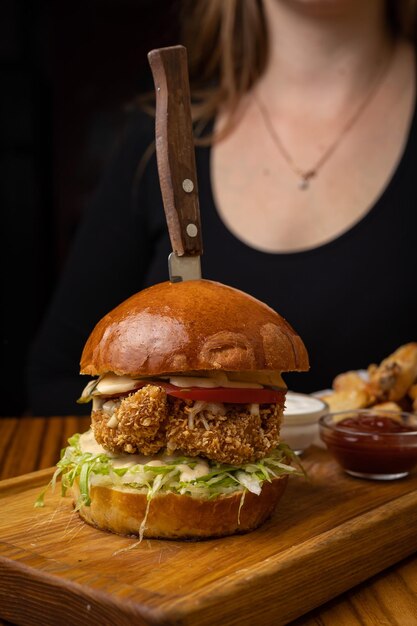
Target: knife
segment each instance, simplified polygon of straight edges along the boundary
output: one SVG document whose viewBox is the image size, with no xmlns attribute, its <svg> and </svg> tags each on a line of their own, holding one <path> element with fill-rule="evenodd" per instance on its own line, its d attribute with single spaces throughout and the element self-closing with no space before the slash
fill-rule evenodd
<svg viewBox="0 0 417 626">
<path fill-rule="evenodd" d="M 157 163 L 160 185 L 169 234 L 173 251 L 168 258 L 169 275 L 172 282 L 201 279 L 201 265 L 200 258 L 203 252 L 193 132 L 192 126 L 190 92 L 188 72 L 187 54 L 185 46 L 179 45 L 152 50 L 147 54 L 154 81 L 156 97 L 156 110 L 155 133 Z"/>
</svg>

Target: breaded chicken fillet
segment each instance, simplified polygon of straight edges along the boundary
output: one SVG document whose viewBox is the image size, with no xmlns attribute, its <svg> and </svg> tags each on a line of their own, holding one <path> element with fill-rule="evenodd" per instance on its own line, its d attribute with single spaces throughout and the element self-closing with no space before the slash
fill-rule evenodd
<svg viewBox="0 0 417 626">
<path fill-rule="evenodd" d="M 162 388 L 155 385 L 148 385 L 116 401 L 111 400 L 104 403 L 101 409 L 92 411 L 92 426 L 96 441 L 109 451 L 115 453 L 125 452 L 152 455 L 166 449 L 168 454 L 175 451 L 190 456 L 202 456 L 215 461 L 237 465 L 252 462 L 263 458 L 278 444 L 281 415 L 280 407 L 276 404 L 260 405 L 259 410 L 254 410 L 253 405 L 239 404 L 223 404 L 223 414 L 214 414 L 220 409 L 218 404 L 203 403 L 202 409 L 196 412 L 197 402 L 170 397 Z"/>
</svg>

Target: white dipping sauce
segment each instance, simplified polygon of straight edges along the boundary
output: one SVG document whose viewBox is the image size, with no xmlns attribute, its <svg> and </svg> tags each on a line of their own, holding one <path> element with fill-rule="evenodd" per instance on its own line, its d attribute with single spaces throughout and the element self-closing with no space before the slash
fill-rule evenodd
<svg viewBox="0 0 417 626">
<path fill-rule="evenodd" d="M 285 442 L 298 454 L 300 454 L 313 443 L 320 444 L 318 428 L 318 420 L 327 410 L 327 405 L 321 400 L 310 395 L 292 392 L 287 392 L 285 402 L 285 407 L 281 429 L 281 439 Z"/>
<path fill-rule="evenodd" d="M 285 406 L 284 415 L 291 416 L 300 416 L 302 415 L 306 416 L 306 421 L 310 421 L 317 412 L 321 412 L 325 406 L 323 402 L 319 399 L 306 394 L 291 392 L 287 392 L 285 399 Z"/>
</svg>

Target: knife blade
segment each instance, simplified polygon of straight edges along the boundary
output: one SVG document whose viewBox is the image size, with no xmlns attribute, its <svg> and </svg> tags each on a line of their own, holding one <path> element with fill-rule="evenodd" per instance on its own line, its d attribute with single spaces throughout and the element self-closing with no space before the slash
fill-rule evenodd
<svg viewBox="0 0 417 626">
<path fill-rule="evenodd" d="M 188 71 L 187 52 L 184 46 L 179 45 L 151 50 L 148 54 L 148 59 L 151 69 L 155 86 L 156 102 L 155 133 L 156 153 L 159 178 L 165 214 L 173 252 L 168 257 L 169 274 L 171 282 L 201 279 L 201 264 L 200 260 L 203 250 L 195 157 L 194 141 L 192 125 L 190 92 Z"/>
</svg>

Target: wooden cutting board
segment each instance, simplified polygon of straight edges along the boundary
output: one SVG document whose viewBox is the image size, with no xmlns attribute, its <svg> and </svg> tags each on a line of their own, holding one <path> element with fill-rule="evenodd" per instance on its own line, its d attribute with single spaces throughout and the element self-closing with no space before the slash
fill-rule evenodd
<svg viewBox="0 0 417 626">
<path fill-rule="evenodd" d="M 53 471 L 45 470 L 0 482 L 1 513 L 0 526 L 0 617 L 21 624 L 115 625 L 130 624 L 239 625 L 268 624 L 276 626 L 290 621 L 417 550 L 417 474 L 390 484 L 360 480 L 346 476 L 323 449 L 312 447 L 303 459 L 310 479 L 292 477 L 273 517 L 257 530 L 249 534 L 199 542 L 145 540 L 139 545 L 132 539 L 106 533 L 85 525 L 74 512 L 69 498 L 61 498 L 59 486 L 55 494 L 46 495 L 46 508 L 36 510 L 32 505 Z"/>
</svg>

